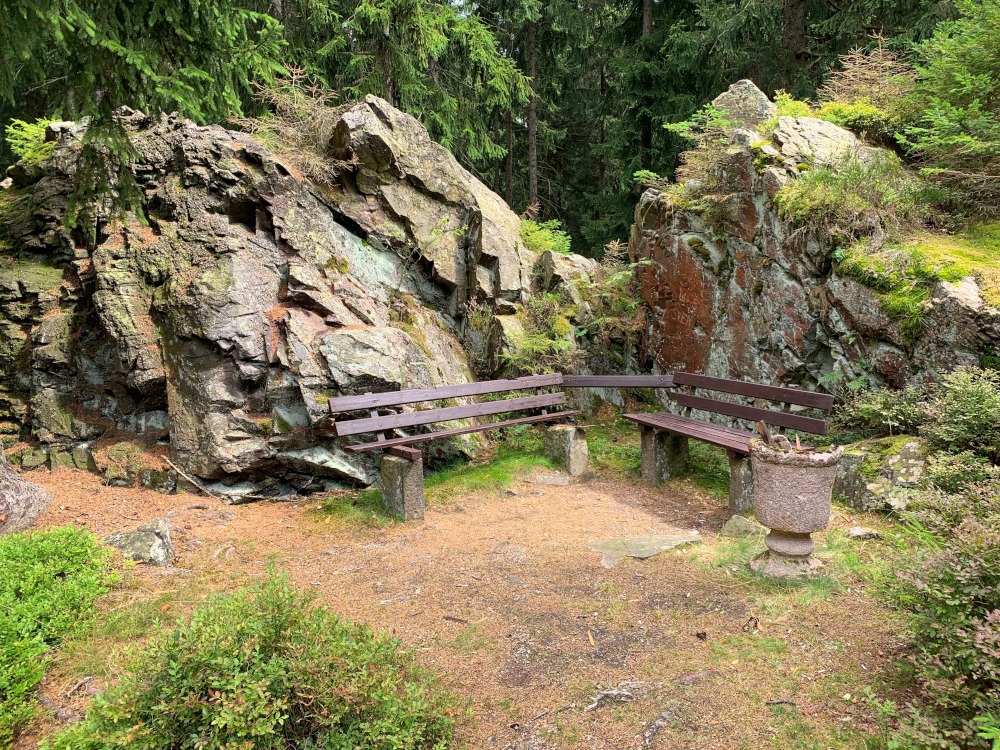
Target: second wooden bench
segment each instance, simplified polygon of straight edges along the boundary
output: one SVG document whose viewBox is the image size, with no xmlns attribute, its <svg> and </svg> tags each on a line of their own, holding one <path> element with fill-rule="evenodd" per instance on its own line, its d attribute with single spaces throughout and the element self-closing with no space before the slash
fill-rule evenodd
<svg viewBox="0 0 1000 750">
<path fill-rule="evenodd" d="M 825 420 L 793 412 L 792 407 L 809 408 L 829 413 L 834 403 L 834 396 L 793 388 L 766 385 L 680 372 L 672 375 L 674 389 L 668 392 L 669 397 L 683 409 L 683 415 L 669 412 L 626 414 L 625 418 L 637 423 L 642 431 L 642 476 L 644 481 L 657 483 L 685 469 L 688 462 L 688 439 L 695 439 L 723 447 L 727 450 L 730 471 L 729 504 L 733 512 L 744 512 L 753 508 L 753 488 L 748 446 L 757 433 L 690 417 L 693 410 L 753 423 L 759 421 L 771 426 L 819 435 L 826 434 L 827 424 Z M 728 394 L 742 398 L 743 403 L 698 395 L 698 390 Z M 781 411 L 759 407 L 762 401 L 782 404 Z"/>
</svg>

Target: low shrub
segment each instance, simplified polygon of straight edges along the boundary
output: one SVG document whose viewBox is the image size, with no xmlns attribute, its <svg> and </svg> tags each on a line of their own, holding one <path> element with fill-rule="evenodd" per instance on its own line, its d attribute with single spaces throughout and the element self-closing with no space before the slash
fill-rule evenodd
<svg viewBox="0 0 1000 750">
<path fill-rule="evenodd" d="M 897 557 L 893 573 L 881 587 L 888 603 L 903 610 L 907 615 L 913 647 L 911 658 L 920 691 L 915 700 L 898 710 L 901 725 L 888 745 L 894 750 L 990 748 L 991 744 L 987 730 L 1000 704 L 1000 493 L 995 483 L 974 486 L 960 495 L 928 494 L 909 516 L 916 537 L 909 554 Z"/>
<path fill-rule="evenodd" d="M 403 750 L 443 749 L 449 746 L 457 711 L 452 696 L 436 690 L 432 679 L 394 639 L 348 622 L 312 605 L 310 597 L 295 590 L 284 576 L 273 574 L 251 589 L 212 599 L 174 629 L 132 655 L 118 684 L 95 698 L 83 721 L 54 737 L 49 746 L 57 750 L 103 750 L 110 747 L 137 750 L 188 748 L 207 750 L 314 748 L 349 750 L 360 748 Z"/>
<path fill-rule="evenodd" d="M 71 527 L 15 534 L 0 538 L 0 745 L 4 746 L 34 714 L 34 689 L 44 674 L 44 656 L 51 646 L 73 630 L 90 615 L 97 599 L 108 591 L 115 578 L 110 562 L 110 551 L 88 532 Z"/>
<path fill-rule="evenodd" d="M 928 460 L 928 479 L 937 488 L 945 492 L 953 493 L 962 492 L 972 485 L 1000 478 L 1000 468 L 993 465 L 985 458 L 967 450 L 956 454 L 940 453 L 931 455 Z"/>
<path fill-rule="evenodd" d="M 972 451 L 991 460 L 996 463 L 1000 462 L 1000 372 L 972 367 L 964 367 L 945 374 L 935 389 L 929 406 L 927 423 L 922 427 L 922 432 L 936 448 L 950 452 Z"/>
<path fill-rule="evenodd" d="M 835 412 L 833 421 L 840 430 L 848 432 L 859 432 L 868 437 L 879 437 L 906 434 L 914 434 L 925 419 L 924 408 L 925 394 L 919 389 L 910 387 L 901 390 L 887 389 L 874 389 L 857 392 L 850 396 L 846 403 Z"/>
</svg>

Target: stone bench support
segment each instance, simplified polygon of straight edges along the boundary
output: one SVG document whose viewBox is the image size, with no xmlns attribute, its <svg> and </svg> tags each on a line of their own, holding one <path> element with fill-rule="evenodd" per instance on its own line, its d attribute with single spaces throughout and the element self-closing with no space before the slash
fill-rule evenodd
<svg viewBox="0 0 1000 750">
<path fill-rule="evenodd" d="M 642 450 L 642 459 L 641 478 L 644 483 L 657 484 L 681 473 L 687 469 L 689 461 L 688 437 L 662 431 L 646 429 L 641 432 Z"/>
<path fill-rule="evenodd" d="M 545 430 L 543 447 L 544 455 L 552 460 L 565 469 L 570 476 L 579 476 L 587 470 L 589 463 L 589 450 L 584 429 L 573 425 L 555 425 L 549 427 Z"/>
<path fill-rule="evenodd" d="M 381 462 L 381 470 L 383 501 L 388 512 L 392 515 L 405 521 L 423 520 L 425 508 L 422 459 L 412 460 L 392 455 L 384 455 Z"/>
<path fill-rule="evenodd" d="M 731 452 L 728 454 L 729 466 L 729 510 L 735 514 L 744 514 L 753 510 L 754 504 L 754 488 L 750 457 Z"/>
</svg>

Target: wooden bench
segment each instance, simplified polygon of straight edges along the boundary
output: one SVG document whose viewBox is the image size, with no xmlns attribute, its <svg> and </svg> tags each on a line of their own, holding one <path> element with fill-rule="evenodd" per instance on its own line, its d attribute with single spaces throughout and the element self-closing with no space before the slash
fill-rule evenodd
<svg viewBox="0 0 1000 750">
<path fill-rule="evenodd" d="M 623 415 L 638 424 L 642 432 L 642 475 L 644 481 L 655 483 L 666 479 L 685 468 L 688 461 L 688 439 L 696 439 L 726 448 L 730 467 L 729 505 L 732 512 L 744 512 L 753 508 L 753 487 L 749 458 L 749 443 L 757 436 L 756 432 L 713 423 L 690 417 L 692 410 L 715 414 L 752 423 L 759 421 L 780 428 L 821 435 L 826 433 L 828 423 L 824 420 L 800 413 L 803 408 L 830 412 L 835 399 L 829 395 L 788 387 L 781 387 L 712 377 L 691 373 L 673 373 L 673 389 L 668 396 L 682 408 L 683 415 L 666 412 Z M 729 394 L 742 397 L 743 403 L 697 395 L 698 390 Z M 782 404 L 781 411 L 760 407 L 762 401 Z M 793 407 L 801 407 L 793 413 Z"/>
<path fill-rule="evenodd" d="M 375 438 L 346 443 L 343 448 L 352 454 L 381 450 L 384 454 L 381 464 L 384 500 L 390 512 L 407 520 L 423 518 L 423 452 L 410 446 L 438 439 L 526 424 L 553 422 L 579 415 L 580 411 L 568 409 L 564 392 L 554 390 L 562 385 L 563 375 L 556 374 L 428 388 L 340 397 L 329 401 L 329 412 L 334 418 L 348 416 L 332 424 L 336 437 L 354 440 L 365 434 Z M 400 411 L 398 407 L 412 404 L 508 393 L 534 390 L 534 395 L 413 411 Z M 434 424 L 527 412 L 512 418 L 401 435 L 402 429 L 425 429 Z M 573 433 L 567 441 L 576 436 L 576 428 L 569 428 Z"/>
</svg>

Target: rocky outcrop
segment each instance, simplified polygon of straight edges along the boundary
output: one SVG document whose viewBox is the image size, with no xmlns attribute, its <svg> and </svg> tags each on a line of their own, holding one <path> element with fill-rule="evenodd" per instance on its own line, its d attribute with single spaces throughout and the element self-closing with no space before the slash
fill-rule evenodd
<svg viewBox="0 0 1000 750">
<path fill-rule="evenodd" d="M 720 158 L 720 185 L 709 201 L 689 202 L 652 188 L 644 193 L 637 207 L 630 240 L 631 257 L 650 262 L 640 272 L 642 298 L 650 309 L 648 357 L 660 371 L 690 370 L 718 376 L 770 382 L 790 382 L 810 387 L 839 378 L 849 382 L 862 374 L 895 387 L 927 377 L 935 370 L 980 362 L 983 355 L 1000 348 L 1000 311 L 984 306 L 972 278 L 957 284 L 939 283 L 924 315 L 920 335 L 902 330 L 885 312 L 876 292 L 837 271 L 831 238 L 813 230 L 793 227 L 779 216 L 773 197 L 803 170 L 821 165 L 836 167 L 846 158 L 868 159 L 878 152 L 832 123 L 808 117 L 780 117 L 767 139 L 753 128 L 778 115 L 774 105 L 748 81 L 742 81 L 714 102 L 729 113 L 729 143 Z"/>
<path fill-rule="evenodd" d="M 42 443 L 20 453 L 37 466 L 39 456 L 107 451 L 107 445 L 123 441 L 165 449 L 182 468 L 224 493 L 229 484 L 259 495 L 340 483 L 369 484 L 376 479 L 374 458 L 349 455 L 332 444 L 325 420 L 328 400 L 339 395 L 466 382 L 472 377 L 460 342 L 466 304 L 473 296 L 502 314 L 514 312 L 529 290 L 537 258 L 520 241 L 518 216 L 433 141 L 415 119 L 370 96 L 341 114 L 329 150 L 338 170 L 321 189 L 248 135 L 215 127 L 201 127 L 175 116 L 121 115 L 140 157 L 134 171 L 141 197 L 140 211 L 123 221 L 101 220 L 95 241 L 65 227 L 82 127 L 68 122 L 50 126 L 47 137 L 57 142 L 53 157 L 41 165 L 14 169 L 14 186 L 0 193 L 0 250 L 11 259 L 0 270 L 0 427 L 9 438 Z"/>
</svg>

